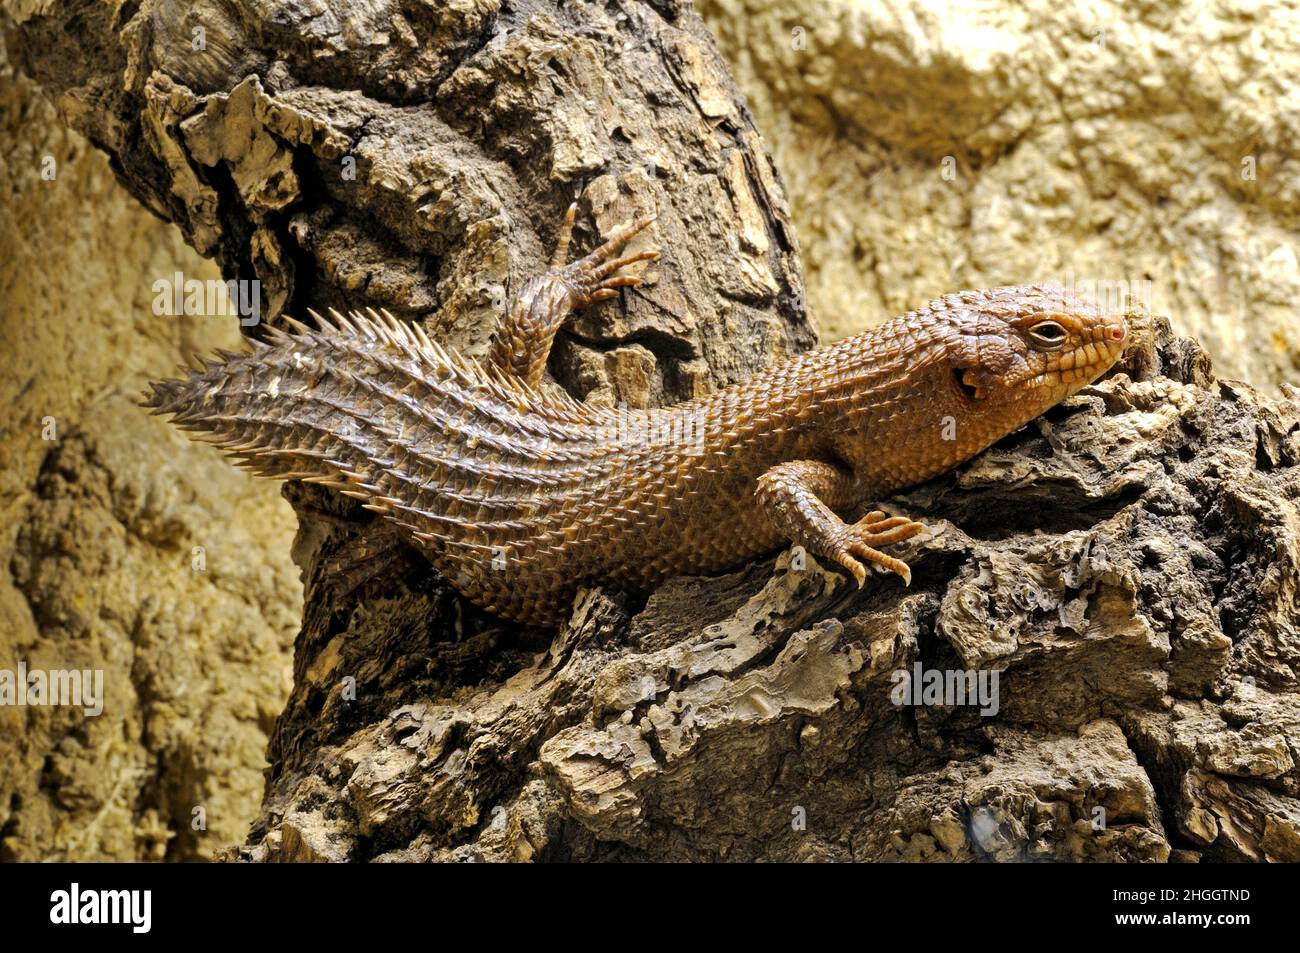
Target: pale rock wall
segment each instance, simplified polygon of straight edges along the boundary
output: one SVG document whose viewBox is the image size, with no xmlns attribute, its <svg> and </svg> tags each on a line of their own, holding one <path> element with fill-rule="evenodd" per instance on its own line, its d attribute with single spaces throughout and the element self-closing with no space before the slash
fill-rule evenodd
<svg viewBox="0 0 1300 953">
<path fill-rule="evenodd" d="M 243 838 L 261 800 L 266 735 L 291 683 L 291 646 L 301 613 L 301 584 L 288 555 L 296 521 L 274 485 L 256 482 L 133 404 L 147 378 L 167 374 L 185 353 L 239 345 L 233 318 L 154 316 L 152 282 L 181 270 L 187 277 L 216 278 L 216 269 L 185 246 L 175 229 L 153 218 L 116 184 L 105 156 L 60 123 L 48 101 L 0 58 L 0 169 L 4 184 L 0 215 L 0 506 L 0 669 L 102 669 L 105 695 L 103 714 L 87 718 L 80 709 L 0 706 L 0 860 L 202 859 Z M 202 807 L 207 830 L 194 830 L 195 807 Z M 194 547 L 203 547 L 204 571 L 194 571 Z M 54 158 L 53 179 L 41 178 L 46 156 Z"/>
<path fill-rule="evenodd" d="M 1300 6 L 1291 0 L 1184 3 L 888 0 L 702 0 L 698 5 L 730 62 L 785 177 L 803 253 L 810 302 L 826 339 L 842 337 L 961 287 L 1055 281 L 1089 291 L 1098 282 L 1140 294 L 1180 332 L 1196 336 L 1214 358 L 1219 373 L 1265 386 L 1300 378 L 1300 248 Z"/>
</svg>

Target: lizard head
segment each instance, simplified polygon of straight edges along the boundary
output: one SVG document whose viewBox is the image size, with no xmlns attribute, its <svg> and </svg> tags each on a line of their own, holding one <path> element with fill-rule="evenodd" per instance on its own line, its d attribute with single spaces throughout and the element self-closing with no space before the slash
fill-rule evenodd
<svg viewBox="0 0 1300 953">
<path fill-rule="evenodd" d="M 1130 334 L 1124 316 L 1104 312 L 1094 304 L 1055 285 L 995 288 L 946 296 L 940 303 L 952 317 L 955 340 L 951 342 L 953 382 L 963 400 L 1023 424 L 1098 378 L 1122 356 Z"/>
</svg>

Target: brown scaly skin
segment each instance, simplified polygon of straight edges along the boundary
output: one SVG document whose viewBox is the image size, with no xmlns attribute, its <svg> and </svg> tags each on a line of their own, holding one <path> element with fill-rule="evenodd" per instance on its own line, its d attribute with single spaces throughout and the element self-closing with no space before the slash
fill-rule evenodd
<svg viewBox="0 0 1300 953">
<path fill-rule="evenodd" d="M 623 227 L 581 262 L 563 265 L 574 215 L 569 209 L 552 270 L 524 286 L 494 341 L 488 368 L 442 350 L 417 327 L 373 312 L 278 332 L 247 355 L 222 354 L 183 380 L 157 382 L 144 402 L 263 475 L 323 483 L 360 499 L 403 529 L 463 594 L 496 614 L 547 627 L 562 623 L 577 588 L 596 583 L 643 589 L 671 575 L 720 571 L 792 542 L 845 567 L 862 585 L 866 561 L 910 580 L 909 567 L 876 548 L 917 535 L 921 524 L 875 511 L 849 525 L 835 513 L 921 482 L 963 462 L 1098 377 L 1120 357 L 1127 339 L 1125 322 L 1053 287 L 1009 287 L 959 293 L 828 347 L 797 356 L 746 383 L 673 407 L 642 412 L 592 407 L 537 391 L 553 336 L 570 311 L 640 283 L 621 269 L 656 253 L 617 254 L 650 220 Z"/>
</svg>

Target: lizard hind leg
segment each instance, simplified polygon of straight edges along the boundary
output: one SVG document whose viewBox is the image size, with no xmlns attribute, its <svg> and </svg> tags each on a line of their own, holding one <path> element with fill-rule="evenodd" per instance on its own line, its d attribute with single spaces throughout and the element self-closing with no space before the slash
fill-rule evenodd
<svg viewBox="0 0 1300 953">
<path fill-rule="evenodd" d="M 550 268 L 546 273 L 529 280 L 509 302 L 505 318 L 494 335 L 489 352 L 489 364 L 534 386 L 540 383 L 554 337 L 563 322 L 573 310 L 616 296 L 619 288 L 640 285 L 642 278 L 621 272 L 627 266 L 659 257 L 659 251 L 653 248 L 622 256 L 618 253 L 638 234 L 654 221 L 654 216 L 644 217 L 615 229 L 603 244 L 578 261 L 566 264 L 577 208 L 574 204 L 569 206 L 561 226 Z"/>
</svg>

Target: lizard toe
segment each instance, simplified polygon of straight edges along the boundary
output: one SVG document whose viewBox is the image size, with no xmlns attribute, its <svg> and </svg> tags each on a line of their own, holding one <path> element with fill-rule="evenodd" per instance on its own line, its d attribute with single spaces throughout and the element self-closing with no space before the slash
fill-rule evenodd
<svg viewBox="0 0 1300 953">
<path fill-rule="evenodd" d="M 835 561 L 846 570 L 855 578 L 858 588 L 862 588 L 865 583 L 867 572 L 865 567 L 847 551 L 841 551 L 835 555 Z"/>
<path fill-rule="evenodd" d="M 888 572 L 892 572 L 904 580 L 905 584 L 910 585 L 910 567 L 903 561 L 879 551 L 861 540 L 856 540 L 848 544 L 848 550 L 852 555 L 868 562 Z M 890 538 L 889 542 L 898 541 Z M 916 533 L 912 530 L 911 535 Z M 906 527 L 899 530 L 904 531 Z"/>
</svg>

